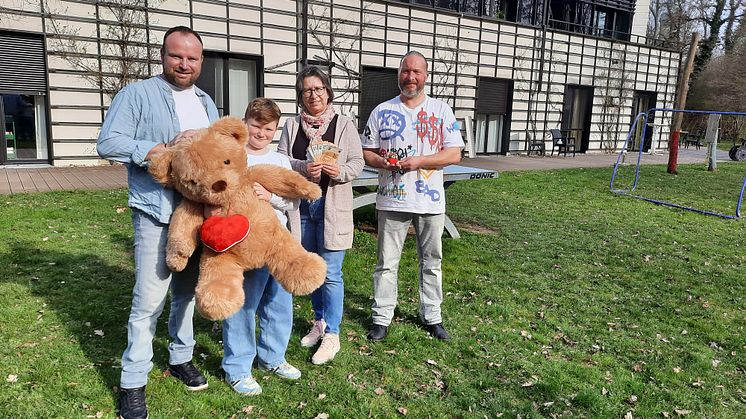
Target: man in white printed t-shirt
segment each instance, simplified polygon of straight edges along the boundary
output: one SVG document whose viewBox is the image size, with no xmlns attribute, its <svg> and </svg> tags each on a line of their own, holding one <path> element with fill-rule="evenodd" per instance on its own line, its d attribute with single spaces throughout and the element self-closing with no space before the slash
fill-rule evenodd
<svg viewBox="0 0 746 419">
<path fill-rule="evenodd" d="M 419 316 L 428 331 L 435 338 L 446 341 L 451 338 L 442 323 L 441 309 L 442 297 L 442 236 L 445 220 L 445 196 L 442 167 L 459 162 L 464 144 L 459 127 L 452 110 L 446 103 L 428 96 L 423 92 L 428 75 L 427 61 L 421 53 L 412 50 L 401 59 L 398 76 L 400 95 L 379 105 L 372 111 L 363 134 L 362 142 L 366 164 L 379 169 L 379 181 L 376 204 L 378 221 L 378 259 L 373 275 L 374 302 L 372 308 L 372 324 L 367 338 L 378 342 L 386 337 L 397 302 L 397 274 L 403 246 L 410 224 L 414 223 L 419 257 Z"/>
</svg>

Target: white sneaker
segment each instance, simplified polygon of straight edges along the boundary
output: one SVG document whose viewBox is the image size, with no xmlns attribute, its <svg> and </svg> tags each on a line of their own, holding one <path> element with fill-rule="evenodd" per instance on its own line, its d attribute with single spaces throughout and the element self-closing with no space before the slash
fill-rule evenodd
<svg viewBox="0 0 746 419">
<path fill-rule="evenodd" d="M 301 346 L 306 347 L 312 347 L 316 345 L 320 339 L 324 336 L 326 325 L 325 321 L 323 319 L 314 321 L 314 324 L 310 331 L 301 340 Z"/>
<path fill-rule="evenodd" d="M 326 333 L 322 339 L 321 345 L 312 358 L 312 363 L 315 365 L 321 365 L 333 359 L 340 349 L 339 335 L 332 333 Z"/>
</svg>

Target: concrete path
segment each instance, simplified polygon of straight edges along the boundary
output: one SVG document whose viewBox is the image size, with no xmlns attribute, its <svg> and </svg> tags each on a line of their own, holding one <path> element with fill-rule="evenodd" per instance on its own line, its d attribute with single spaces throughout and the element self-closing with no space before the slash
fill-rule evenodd
<svg viewBox="0 0 746 419">
<path fill-rule="evenodd" d="M 53 191 L 60 190 L 111 189 L 127 187 L 126 167 L 117 164 L 91 167 L 11 166 L 0 167 L 0 194 L 10 194 Z M 464 158 L 461 165 L 496 170 L 500 172 L 526 170 L 549 170 L 571 168 L 613 167 L 617 159 L 617 154 L 577 154 L 576 157 L 549 157 L 528 157 L 521 155 L 479 157 L 472 159 Z M 679 163 L 705 163 L 705 149 L 696 150 L 692 149 L 679 149 Z M 668 153 L 652 155 L 644 154 L 643 164 L 667 164 Z M 726 152 L 719 152 L 717 161 L 730 161 Z M 627 163 L 636 162 L 638 153 L 627 154 Z"/>
</svg>

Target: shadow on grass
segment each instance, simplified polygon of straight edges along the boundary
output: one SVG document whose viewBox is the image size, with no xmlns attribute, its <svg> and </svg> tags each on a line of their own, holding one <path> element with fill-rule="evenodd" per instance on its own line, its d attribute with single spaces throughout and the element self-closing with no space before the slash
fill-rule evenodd
<svg viewBox="0 0 746 419">
<path fill-rule="evenodd" d="M 46 304 L 46 310 L 54 313 L 59 324 L 64 326 L 64 334 L 73 338 L 109 389 L 119 385 L 121 355 L 127 344 L 127 325 L 131 303 L 134 274 L 130 265 L 120 266 L 112 263 L 92 250 L 87 253 L 67 253 L 62 249 L 53 251 L 38 248 L 28 241 L 15 240 L 10 245 L 9 261 L 0 270 L 2 277 L 1 282 L 15 283 L 26 287 Z M 169 340 L 166 323 L 168 318 L 169 302 L 168 300 L 159 319 L 154 346 L 154 368 L 164 370 L 168 364 L 168 351 L 167 344 Z M 126 252 L 131 257 L 132 237 L 113 234 L 110 242 L 104 245 Z M 209 329 L 204 320 L 195 315 L 195 336 L 200 328 Z M 195 355 L 199 351 L 205 352 L 205 348 L 195 348 Z M 70 362 L 60 358 L 59 363 Z M 40 329 L 39 336 L 47 332 Z"/>
</svg>

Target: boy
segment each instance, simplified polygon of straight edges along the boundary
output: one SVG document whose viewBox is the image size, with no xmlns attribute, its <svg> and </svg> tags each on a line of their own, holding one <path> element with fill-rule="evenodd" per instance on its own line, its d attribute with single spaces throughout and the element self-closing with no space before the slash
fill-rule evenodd
<svg viewBox="0 0 746 419">
<path fill-rule="evenodd" d="M 251 370 L 254 359 L 257 355 L 259 367 L 270 371 L 283 378 L 294 380 L 300 378 L 301 372 L 285 360 L 285 354 L 292 328 L 292 296 L 280 286 L 265 267 L 246 272 L 244 278 L 245 303 L 240 311 L 223 321 L 224 356 L 222 362 L 226 380 L 236 392 L 245 395 L 259 395 L 262 391 L 261 386 L 252 376 Z M 249 130 L 249 140 L 247 146 L 247 164 L 251 166 L 257 164 L 271 164 L 291 169 L 289 158 L 267 148 L 274 137 L 281 114 L 279 107 L 270 99 L 258 98 L 251 101 L 246 109 L 244 120 Z M 286 211 L 298 209 L 298 200 L 285 199 L 271 193 L 256 182 L 253 187 L 257 197 L 270 203 L 273 207 L 282 224 L 287 225 Z M 255 315 L 259 318 L 260 335 L 257 343 Z"/>
</svg>

